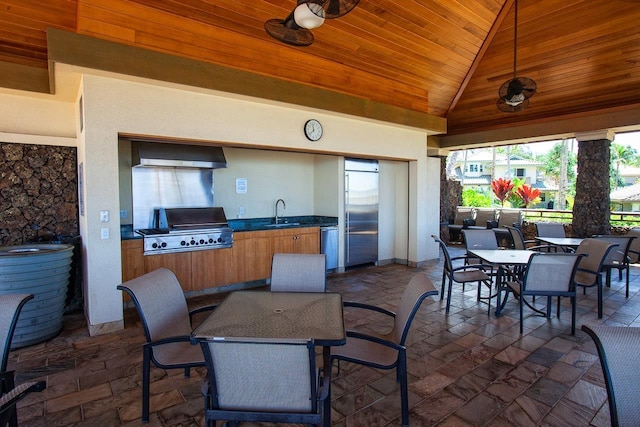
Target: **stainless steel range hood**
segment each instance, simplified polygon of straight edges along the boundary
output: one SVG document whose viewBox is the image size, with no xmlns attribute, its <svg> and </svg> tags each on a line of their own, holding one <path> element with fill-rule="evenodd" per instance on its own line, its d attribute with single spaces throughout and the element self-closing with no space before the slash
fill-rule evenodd
<svg viewBox="0 0 640 427">
<path fill-rule="evenodd" d="M 154 166 L 167 167 L 196 168 L 208 169 L 217 168 L 227 168 L 227 163 L 222 148 L 217 146 L 177 144 L 131 140 L 132 154 L 132 165 L 135 167 L 150 167 Z"/>
</svg>

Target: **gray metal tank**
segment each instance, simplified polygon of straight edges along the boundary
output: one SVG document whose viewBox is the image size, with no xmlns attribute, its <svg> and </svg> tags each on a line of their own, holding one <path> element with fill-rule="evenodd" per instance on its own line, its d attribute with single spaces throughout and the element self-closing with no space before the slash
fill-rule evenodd
<svg viewBox="0 0 640 427">
<path fill-rule="evenodd" d="M 45 341 L 56 336 L 61 330 L 67 292 L 70 276 L 70 269 L 73 251 L 73 245 L 61 244 L 24 244 L 26 245 L 0 247 L 0 294 L 33 294 L 34 298 L 25 304 L 18 319 L 12 342 L 12 349 L 28 346 Z"/>
</svg>

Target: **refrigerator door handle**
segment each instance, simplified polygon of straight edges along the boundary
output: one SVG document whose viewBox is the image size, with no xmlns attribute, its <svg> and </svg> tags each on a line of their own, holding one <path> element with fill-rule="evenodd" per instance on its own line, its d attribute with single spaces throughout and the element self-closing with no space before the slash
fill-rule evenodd
<svg viewBox="0 0 640 427">
<path fill-rule="evenodd" d="M 345 259 L 347 265 L 350 258 L 350 247 L 349 243 L 350 239 L 350 220 L 349 197 L 349 173 L 345 173 L 345 213 L 346 211 L 345 220 Z"/>
</svg>

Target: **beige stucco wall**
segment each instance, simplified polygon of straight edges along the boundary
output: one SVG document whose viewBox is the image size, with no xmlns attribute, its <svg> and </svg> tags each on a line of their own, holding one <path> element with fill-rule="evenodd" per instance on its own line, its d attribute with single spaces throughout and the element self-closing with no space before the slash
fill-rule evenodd
<svg viewBox="0 0 640 427">
<path fill-rule="evenodd" d="M 38 140 L 40 135 L 61 138 L 60 143 L 71 144 L 76 142 L 72 135 L 77 134 L 78 160 L 83 166 L 84 215 L 80 215 L 80 232 L 83 238 L 85 266 L 85 310 L 91 333 L 105 332 L 122 327 L 121 293 L 114 288 L 121 280 L 119 227 L 120 193 L 119 182 L 118 133 L 151 135 L 212 141 L 231 144 L 236 148 L 228 150 L 228 161 L 232 161 L 241 148 L 289 149 L 302 152 L 314 152 L 338 158 L 343 155 L 391 159 L 381 163 L 381 170 L 387 170 L 382 188 L 395 190 L 385 192 L 385 204 L 394 203 L 395 209 L 386 208 L 382 214 L 383 222 L 392 222 L 395 232 L 387 231 L 381 234 L 381 258 L 408 259 L 411 264 L 437 258 L 437 247 L 427 241 L 427 236 L 438 232 L 438 215 L 433 202 L 438 184 L 438 162 L 431 164 L 426 158 L 426 132 L 317 111 L 229 96 L 213 92 L 203 93 L 186 88 L 168 87 L 84 73 L 75 102 L 34 99 L 14 99 L 15 95 L 0 94 L 0 112 L 8 109 L 5 100 L 23 105 L 22 114 L 10 116 L 14 124 L 3 124 L 0 130 L 6 137 Z M 340 177 L 343 167 L 321 156 L 308 156 L 299 166 L 287 161 L 285 166 L 299 168 L 297 176 L 311 166 L 316 173 L 339 172 L 336 181 L 339 195 L 343 190 Z M 313 194 L 310 203 L 315 214 L 326 214 L 319 206 L 328 202 L 327 214 L 338 207 L 338 217 L 343 215 L 340 198 L 318 192 L 319 180 L 310 177 Z M 302 124 L 313 116 L 324 124 L 325 134 L 319 142 L 308 142 L 302 132 Z M 252 217 L 271 211 L 272 196 L 253 205 L 248 203 L 245 216 Z M 225 178 L 224 171 L 217 173 L 216 184 L 228 190 L 242 172 L 237 170 Z M 309 205 L 298 207 L 293 198 L 288 203 L 289 215 L 309 209 Z M 83 132 L 79 131 L 79 97 L 84 101 Z M 229 202 L 229 216 L 233 217 L 242 200 L 236 199 Z M 109 210 L 111 219 L 108 223 L 100 223 L 100 210 Z M 110 239 L 102 240 L 100 234 L 103 228 L 109 229 Z M 268 168 L 267 174 L 285 173 L 277 168 Z M 286 194 L 295 194 L 297 186 L 292 186 Z M 40 118 L 39 125 L 29 126 L 35 118 Z M 249 187 L 260 184 L 250 179 Z M 404 195 L 396 190 L 405 187 Z M 399 243 L 399 237 L 409 240 Z"/>
</svg>

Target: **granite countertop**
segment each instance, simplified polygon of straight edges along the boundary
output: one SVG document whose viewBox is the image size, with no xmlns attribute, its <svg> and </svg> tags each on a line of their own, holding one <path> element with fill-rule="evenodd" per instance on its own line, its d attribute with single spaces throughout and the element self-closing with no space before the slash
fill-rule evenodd
<svg viewBox="0 0 640 427">
<path fill-rule="evenodd" d="M 280 226 L 275 226 L 273 217 L 263 218 L 241 219 L 228 219 L 229 226 L 236 232 L 283 229 L 290 228 L 315 227 L 336 226 L 338 222 L 337 217 L 333 217 L 309 215 L 310 216 L 301 216 L 281 217 L 279 220 Z M 141 239 L 143 237 L 139 234 L 134 232 L 132 225 L 121 225 L 121 240 Z"/>
</svg>

